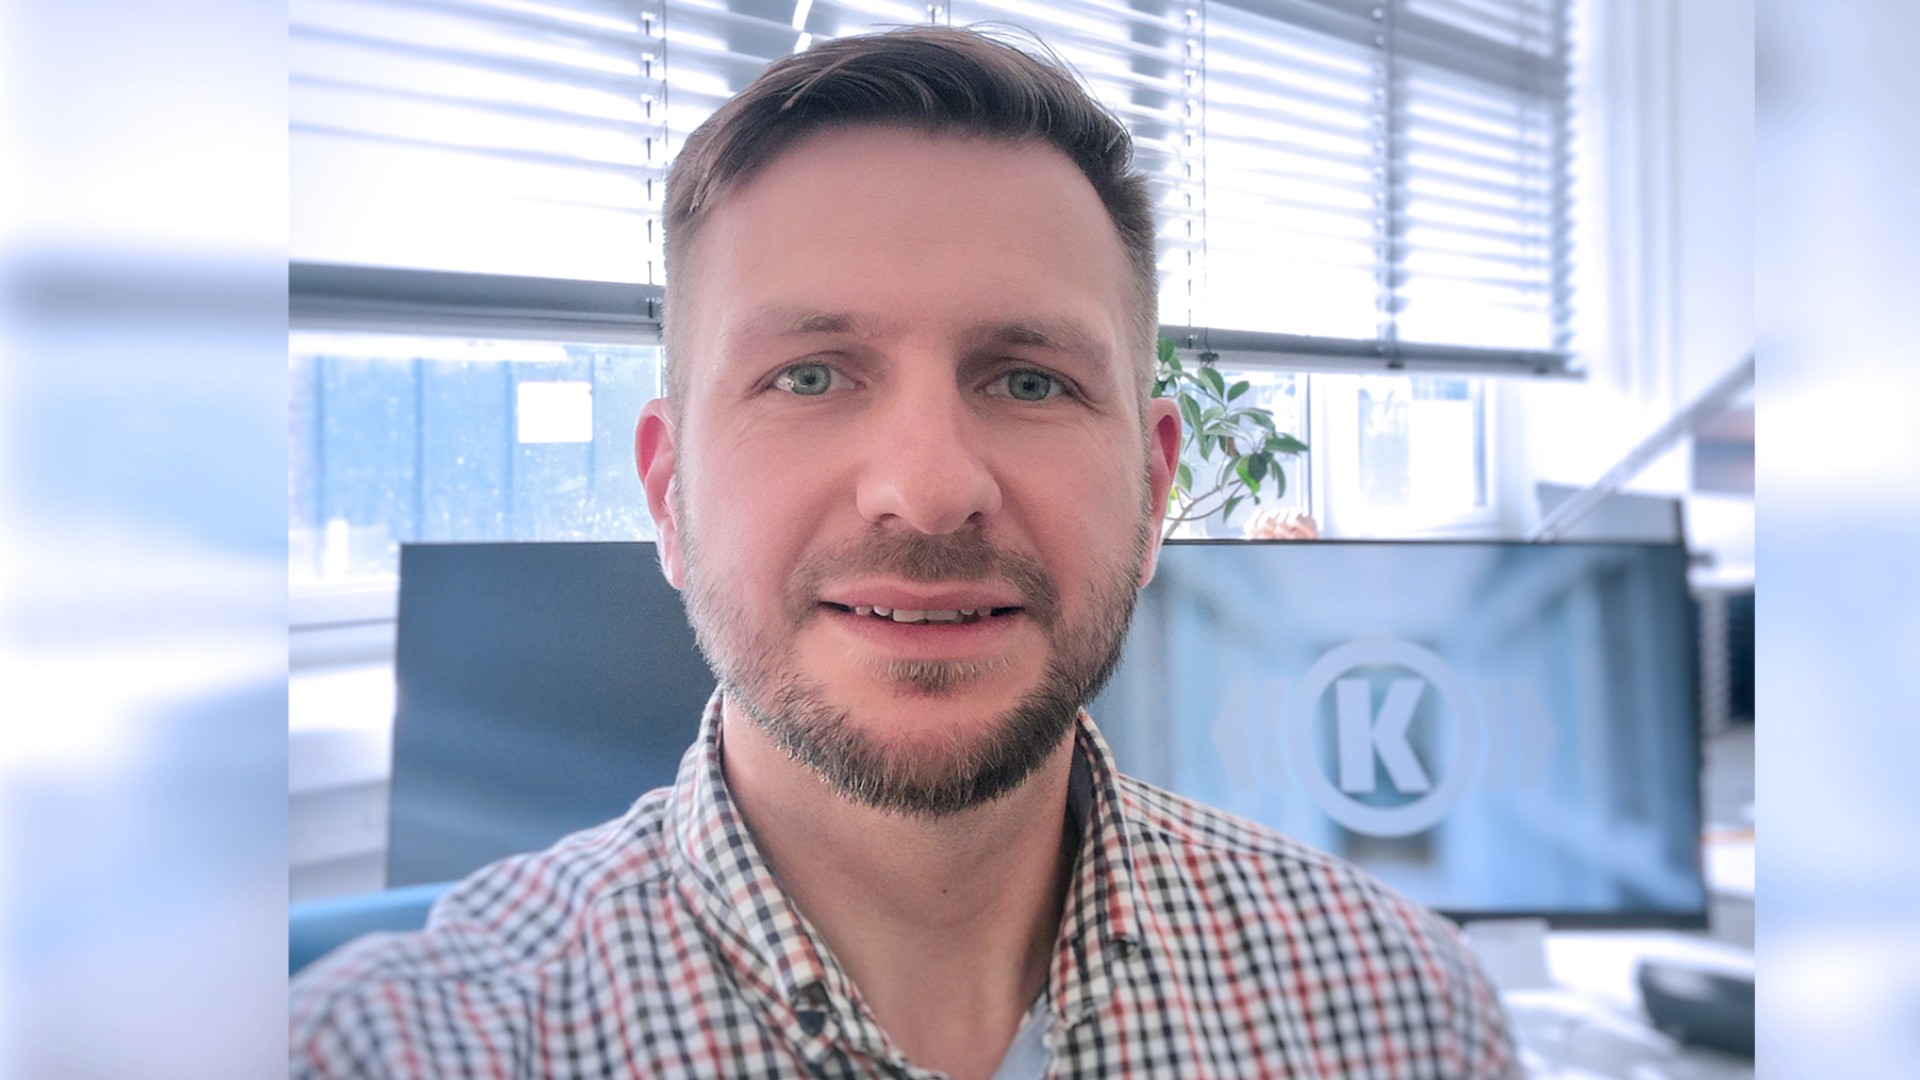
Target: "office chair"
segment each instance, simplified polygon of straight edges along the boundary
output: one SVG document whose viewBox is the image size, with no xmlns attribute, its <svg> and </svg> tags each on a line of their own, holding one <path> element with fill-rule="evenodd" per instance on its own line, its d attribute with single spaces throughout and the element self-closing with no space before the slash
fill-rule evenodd
<svg viewBox="0 0 1920 1080">
<path fill-rule="evenodd" d="M 548 847 L 565 835 L 617 817 L 647 790 L 671 784 L 714 688 L 712 676 L 697 648 L 678 593 L 662 578 L 652 543 L 640 542 L 411 543 L 402 546 L 395 662 L 397 695 L 392 756 L 387 893 L 298 905 L 289 915 L 290 971 L 361 932 L 423 928 L 428 906 L 449 884 L 504 856 Z"/>
</svg>

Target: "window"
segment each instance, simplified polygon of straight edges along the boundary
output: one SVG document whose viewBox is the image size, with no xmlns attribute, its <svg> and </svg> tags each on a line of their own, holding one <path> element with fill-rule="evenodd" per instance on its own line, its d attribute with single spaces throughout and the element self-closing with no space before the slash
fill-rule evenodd
<svg viewBox="0 0 1920 1080">
<path fill-rule="evenodd" d="M 1259 503 L 1242 502 L 1229 517 L 1211 516 L 1176 535 L 1240 539 L 1257 514 L 1269 510 L 1312 514 L 1325 537 L 1436 535 L 1490 535 L 1499 527 L 1489 483 L 1493 451 L 1486 380 L 1476 378 L 1308 373 L 1220 365 L 1227 381 L 1249 380 L 1248 400 L 1271 411 L 1278 430 L 1303 436 L 1313 448 L 1310 455 L 1280 458 L 1286 481 L 1282 495 L 1273 497 L 1271 482 L 1264 484 Z M 1186 462 L 1198 478 L 1209 468 L 1190 458 Z"/>
<path fill-rule="evenodd" d="M 1489 480 L 1489 435 L 1485 380 L 1426 376 L 1364 375 L 1322 379 L 1320 436 L 1330 449 L 1325 462 L 1332 494 L 1324 508 L 1327 526 L 1334 532 L 1351 535 L 1390 535 L 1423 532 L 1487 529 L 1494 522 Z"/>
<path fill-rule="evenodd" d="M 641 407 L 660 393 L 658 347 L 325 332 L 295 333 L 290 352 L 290 583 L 296 588 L 388 581 L 397 573 L 400 541 L 651 539 L 654 531 L 633 463 L 634 422 Z"/>
<path fill-rule="evenodd" d="M 1289 463 L 1284 506 L 1313 511 L 1330 535 L 1407 533 L 1491 520 L 1489 374 L 1566 372 L 1570 368 L 1572 0 L 991 0 L 298 0 L 291 6 L 292 238 L 295 347 L 293 538 L 296 583 L 391 574 L 394 545 L 408 539 L 646 536 L 645 511 L 630 463 L 630 424 L 654 377 L 663 176 L 681 139 L 774 59 L 836 35 L 922 22 L 1015 24 L 1047 41 L 1131 129 L 1158 208 L 1163 330 L 1193 357 L 1210 351 L 1314 449 Z M 1253 507 L 1204 531 L 1234 536 Z"/>
<path fill-rule="evenodd" d="M 1276 497 L 1274 480 L 1264 480 L 1259 502 L 1242 502 L 1228 515 L 1213 514 L 1183 526 L 1174 535 L 1223 539 L 1241 538 L 1257 514 L 1267 511 L 1310 513 L 1314 507 L 1312 478 L 1307 459 L 1296 456 L 1279 458 L 1285 487 Z M 1229 384 L 1245 380 L 1251 387 L 1235 404 L 1253 404 L 1270 411 L 1279 432 L 1299 435 L 1310 430 L 1308 403 L 1309 377 L 1300 373 L 1253 369 L 1242 370 L 1221 367 L 1222 374 Z M 1194 458 L 1190 450 L 1182 460 L 1194 474 L 1197 492 L 1204 492 L 1216 482 L 1223 466 L 1218 458 L 1211 466 Z M 1218 499 L 1199 499 L 1201 507 L 1216 505 Z"/>
</svg>

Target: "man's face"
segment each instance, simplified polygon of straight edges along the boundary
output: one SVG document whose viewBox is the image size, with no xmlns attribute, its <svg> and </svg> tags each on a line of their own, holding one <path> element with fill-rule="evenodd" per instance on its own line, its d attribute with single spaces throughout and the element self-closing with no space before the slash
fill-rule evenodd
<svg viewBox="0 0 1920 1080">
<path fill-rule="evenodd" d="M 1004 794 L 1049 755 L 1113 663 L 1137 589 L 1149 577 L 1180 428 L 1169 402 L 1139 402 L 1128 260 L 1092 185 L 1053 147 L 871 127 L 819 133 L 800 141 L 727 196 L 709 215 L 674 283 L 679 407 L 656 401 L 641 417 L 638 452 L 669 578 L 686 592 L 690 617 L 731 703 L 849 796 L 883 808 L 936 815 Z"/>
</svg>

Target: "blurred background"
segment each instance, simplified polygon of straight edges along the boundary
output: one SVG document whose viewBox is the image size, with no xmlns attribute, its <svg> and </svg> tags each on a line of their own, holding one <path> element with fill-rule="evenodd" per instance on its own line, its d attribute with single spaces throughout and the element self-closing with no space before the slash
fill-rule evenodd
<svg viewBox="0 0 1920 1080">
<path fill-rule="evenodd" d="M 1920 834 L 1920 790 L 1909 779 L 1920 748 L 1919 710 L 1909 674 L 1920 651 L 1920 579 L 1911 562 L 1920 545 L 1920 428 L 1920 369 L 1912 363 L 1918 281 L 1911 255 L 1920 233 L 1910 196 L 1920 171 L 1920 120 L 1910 106 L 1920 88 L 1909 58 L 1920 43 L 1920 8 L 1901 2 L 1761 4 L 1756 49 L 1756 305 L 1761 388 L 1759 559 L 1773 582 L 1758 615 L 1756 692 L 1768 724 L 1758 752 L 1759 828 L 1767 835 L 1759 859 L 1759 1053 L 1764 1075 L 1903 1075 L 1920 1053 Z"/>
<path fill-rule="evenodd" d="M 271 4 L 6 1 L 0 12 L 0 657 L 0 1075 L 11 1077 L 259 1077 L 284 1070 L 285 738 L 285 34 L 283 12 Z"/>
<path fill-rule="evenodd" d="M 259 1076 L 282 1068 L 287 894 L 288 566 L 328 570 L 324 527 L 303 562 L 287 531 L 291 384 L 287 334 L 288 40 L 284 8 L 200 0 L 174 5 L 8 0 L 0 10 L 0 858 L 0 1077 Z M 1654 301 L 1686 309 L 1751 307 L 1759 351 L 1757 541 L 1748 556 L 1770 579 L 1757 619 L 1758 831 L 1765 831 L 1758 920 L 1760 1076 L 1899 1075 L 1920 1050 L 1920 842 L 1912 827 L 1920 720 L 1907 673 L 1920 653 L 1920 578 L 1909 563 L 1920 542 L 1920 371 L 1912 363 L 1920 222 L 1909 204 L 1920 164 L 1919 86 L 1908 60 L 1920 46 L 1920 12 L 1900 0 L 1841 4 L 1760 2 L 1749 42 L 1706 32 L 1754 10 L 1728 0 L 1599 3 L 1616 17 L 1695 26 L 1672 70 L 1753 69 L 1754 171 L 1702 177 L 1690 214 L 1750 216 L 1755 279 L 1690 279 L 1687 268 L 1739 263 L 1742 253 L 1685 247 L 1662 264 L 1673 278 Z M 1737 119 L 1738 93 L 1668 132 L 1667 151 L 1726 136 L 1715 109 Z M 1577 477 L 1615 456 L 1593 447 L 1564 449 L 1539 472 Z M 1447 489 L 1474 506 L 1482 489 L 1471 469 Z M 1379 518 L 1359 499 L 1344 516 L 1357 533 Z M 1524 427 L 1503 437 L 1548 446 Z"/>
</svg>

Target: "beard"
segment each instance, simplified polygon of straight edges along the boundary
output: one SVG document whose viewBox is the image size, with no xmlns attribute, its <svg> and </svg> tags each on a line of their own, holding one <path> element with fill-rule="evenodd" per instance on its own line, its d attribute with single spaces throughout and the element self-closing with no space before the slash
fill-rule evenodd
<svg viewBox="0 0 1920 1080">
<path fill-rule="evenodd" d="M 808 556 L 791 576 L 780 614 L 785 633 L 770 632 L 730 600 L 730 591 L 703 572 L 696 543 L 682 506 L 687 611 L 698 642 L 724 693 L 792 758 L 855 802 L 886 812 L 942 818 L 991 802 L 1017 788 L 1049 758 L 1072 729 L 1080 709 L 1097 695 L 1116 669 L 1136 600 L 1138 573 L 1152 535 L 1152 516 L 1145 514 L 1132 544 L 1132 558 L 1096 566 L 1092 603 L 1085 615 L 1069 623 L 1060 612 L 1057 586 L 1036 559 L 996 549 L 977 529 L 938 536 L 877 531 Z M 883 574 L 918 583 L 1007 582 L 1019 590 L 1025 615 L 1033 619 L 1048 641 L 1048 660 L 1037 684 L 978 734 L 951 733 L 933 748 L 894 743 L 878 737 L 829 699 L 826 687 L 797 668 L 791 643 L 804 624 L 821 617 L 819 587 L 831 578 L 863 573 Z M 912 698 L 939 698 L 998 670 L 994 663 L 897 660 L 875 665 L 874 675 L 896 686 L 902 710 L 912 709 Z"/>
</svg>

